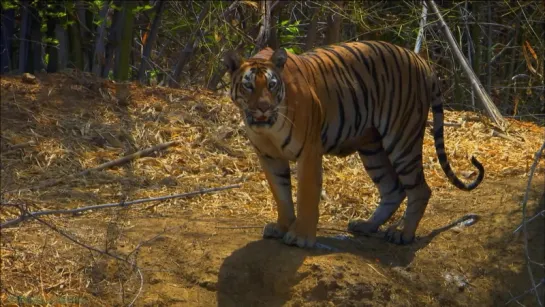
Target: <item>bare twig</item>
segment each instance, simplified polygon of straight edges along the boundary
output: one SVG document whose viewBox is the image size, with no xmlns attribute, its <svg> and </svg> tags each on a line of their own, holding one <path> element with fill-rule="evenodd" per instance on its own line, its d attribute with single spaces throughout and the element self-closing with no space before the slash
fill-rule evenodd
<svg viewBox="0 0 545 307">
<path fill-rule="evenodd" d="M 539 283 L 534 287 L 532 288 L 527 290 L 521 294 L 515 297 L 513 297 L 508 301 L 507 301 L 505 305 L 507 305 L 514 301 L 518 302 L 519 304 L 521 303 L 517 301 L 519 300 L 518 299 L 533 291 L 536 291 L 538 287 L 544 284 L 545 284 L 545 279 L 542 279 L 540 283 Z M 524 306 L 523 304 L 522 306 Z"/>
<path fill-rule="evenodd" d="M 140 269 L 136 264 L 136 260 L 134 263 L 128 260 L 129 256 L 134 252 L 134 250 L 124 259 L 121 257 L 111 253 L 99 249 L 88 245 L 75 238 L 64 231 L 58 228 L 54 225 L 47 222 L 35 216 L 34 216 L 28 211 L 24 214 L 36 220 L 42 224 L 53 230 L 70 241 L 88 250 L 96 252 L 100 254 L 108 256 L 113 258 L 119 261 L 129 264 L 133 270 L 137 273 L 140 279 L 140 287 L 137 293 L 131 302 L 128 306 L 132 306 L 136 300 L 140 296 L 143 286 L 143 281 L 144 279 Z M 21 211 L 25 209 L 21 207 Z M 139 248 L 140 244 L 136 247 Z"/>
<path fill-rule="evenodd" d="M 139 158 L 147 156 L 153 153 L 153 152 L 163 150 L 170 147 L 178 144 L 178 141 L 169 141 L 171 142 L 162 143 L 149 148 L 138 151 L 134 153 L 115 160 L 104 163 L 93 168 L 87 169 L 78 173 L 66 176 L 67 177 L 55 179 L 46 180 L 35 186 L 25 189 L 31 190 L 35 190 L 56 185 L 73 178 L 85 176 L 93 172 L 99 171 L 116 166 L 118 166 Z M 20 189 L 15 189 L 4 192 L 7 193 L 17 191 Z"/>
<path fill-rule="evenodd" d="M 131 201 L 116 203 L 104 204 L 84 207 L 73 209 L 48 210 L 26 213 L 15 219 L 10 220 L 0 224 L 0 229 L 16 225 L 30 218 L 34 218 L 41 216 L 55 214 L 75 214 L 98 209 L 127 206 L 137 204 L 154 201 L 159 201 L 177 198 L 188 197 L 221 191 L 241 187 L 240 183 L 232 185 L 221 187 L 205 189 L 186 193 L 171 195 L 158 197 L 154 197 L 143 199 L 139 199 Z"/>
<path fill-rule="evenodd" d="M 524 222 L 523 223 L 529 223 L 535 219 L 540 216 L 543 217 L 545 217 L 545 210 L 543 210 L 535 214 L 535 215 Z M 513 232 L 513 234 L 515 234 L 522 229 L 523 225 L 522 224 L 522 222 L 519 227 L 516 228 Z"/>
<path fill-rule="evenodd" d="M 131 265 L 127 260 L 114 254 L 99 249 L 81 242 L 77 239 L 62 230 L 58 228 L 54 225 L 47 222 L 42 219 L 38 218 L 37 216 L 33 216 L 30 212 L 27 212 L 26 216 L 29 216 L 34 219 L 40 223 L 53 230 L 77 245 L 89 250 L 108 256 L 120 261 L 125 262 Z"/>
<path fill-rule="evenodd" d="M 214 228 L 219 229 L 260 229 L 264 227 L 265 226 L 217 226 Z"/>
<path fill-rule="evenodd" d="M 13 150 L 26 147 L 28 146 L 32 146 L 36 145 L 36 142 L 34 140 L 30 140 L 30 141 L 14 145 L 10 147 L 10 150 Z"/>
<path fill-rule="evenodd" d="M 538 164 L 545 149 L 545 140 L 540 149 L 535 153 L 535 157 L 533 163 L 531 167 L 527 185 L 524 196 L 522 204 L 522 226 L 524 237 L 524 248 L 525 256 L 527 263 L 527 267 L 530 279 L 532 284 L 532 288 L 530 291 L 535 291 L 536 301 L 539 306 L 543 306 L 537 290 L 537 287 L 543 283 L 543 279 L 540 283 L 536 284 L 533 274 L 531 266 L 532 260 L 530 259 L 528 245 L 528 232 L 526 220 L 527 210 L 527 204 L 530 192 L 531 185 L 534 174 Z M 522 294 L 526 294 L 527 292 Z"/>
<path fill-rule="evenodd" d="M 442 124 L 446 127 L 461 127 L 462 125 L 461 123 L 453 122 L 445 122 Z M 427 121 L 427 124 L 433 126 L 433 121 Z"/>
<path fill-rule="evenodd" d="M 492 136 L 494 136 L 506 139 L 520 144 L 524 144 L 523 142 L 513 137 L 498 131 L 494 129 L 492 129 Z"/>
<path fill-rule="evenodd" d="M 136 271 L 139 275 L 140 281 L 140 285 L 139 289 L 137 293 L 133 299 L 129 304 L 128 306 L 133 306 L 133 305 L 137 299 L 140 295 L 142 291 L 143 287 L 143 282 L 144 280 L 143 275 L 141 271 L 138 267 L 136 267 Z"/>
</svg>

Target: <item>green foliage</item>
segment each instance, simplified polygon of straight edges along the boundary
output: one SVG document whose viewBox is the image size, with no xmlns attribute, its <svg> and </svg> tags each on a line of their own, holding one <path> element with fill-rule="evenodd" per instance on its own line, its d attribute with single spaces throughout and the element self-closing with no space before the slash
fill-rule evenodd
<svg viewBox="0 0 545 307">
<path fill-rule="evenodd" d="M 18 7 L 18 6 L 15 1 L 3 0 L 0 2 L 2 10 L 17 9 Z"/>
<path fill-rule="evenodd" d="M 507 113 L 512 113 L 512 102 L 516 96 L 521 102 L 519 108 L 533 105 L 532 101 L 542 101 L 535 88 L 542 82 L 538 75 L 542 74 L 545 50 L 544 31 L 539 22 L 545 18 L 545 7 L 538 1 L 525 0 L 474 3 L 474 1 L 457 0 L 439 4 L 450 29 L 454 32 L 464 54 L 471 52 L 472 64 L 475 71 L 480 72 L 483 83 L 490 74 L 491 89 L 497 91 Z M 238 48 L 247 56 L 251 56 L 262 17 L 257 1 L 187 1 L 166 1 L 157 38 L 150 56 L 154 64 L 145 74 L 150 78 L 172 73 L 185 46 L 196 41 L 197 46 L 181 76 L 185 83 L 204 83 L 223 67 L 219 57 L 227 50 Z M 406 1 L 346 1 L 342 10 L 328 2 L 315 1 L 308 2 L 286 1 L 273 14 L 272 18 L 279 20 L 273 29 L 279 44 L 289 52 L 300 54 L 305 47 L 311 16 L 315 16 L 318 23 L 315 46 L 323 45 L 327 27 L 326 22 L 336 13 L 343 18 L 341 41 L 364 40 L 384 40 L 413 49 L 417 37 L 422 6 L 420 2 Z M 95 44 L 98 37 L 96 30 L 106 21 L 109 30 L 113 19 L 110 13 L 105 20 L 98 15 L 105 5 L 117 12 L 121 11 L 129 2 L 132 6 L 131 14 L 122 18 L 131 18 L 141 30 L 155 17 L 155 8 L 146 1 L 81 0 L 86 12 L 86 25 L 77 23 L 76 0 L 47 1 L 29 0 L 29 6 L 39 17 L 43 44 L 58 46 L 53 29 L 60 24 L 67 32 L 70 59 L 83 68 L 82 59 L 87 60 L 86 52 Z M 429 11 L 423 50 L 431 50 L 431 61 L 445 81 L 448 95 L 459 94 L 452 88 L 454 83 L 466 92 L 471 88 L 464 74 L 459 74 L 450 50 L 435 22 L 436 17 Z M 123 76 L 131 79 L 139 74 L 129 67 L 139 67 L 141 46 L 125 45 L 128 41 L 132 43 L 150 34 L 143 31 L 127 31 L 122 34 L 123 42 L 104 41 L 115 49 L 123 45 L 122 57 L 114 58 L 114 67 L 120 60 L 127 68 Z M 0 0 L 2 10 L 13 9 L 18 21 L 21 17 L 21 1 L 11 0 Z M 526 60 L 521 47 L 527 42 L 535 51 L 536 57 Z M 522 80 L 514 87 L 511 77 L 522 74 L 528 76 L 528 82 Z M 17 66 L 18 46 L 15 40 L 11 66 Z M 492 46 L 487 46 L 488 23 L 500 25 L 491 27 Z M 197 21 L 198 16 L 206 6 L 210 9 L 203 20 Z M 125 32 L 128 20 L 121 20 L 121 30 Z M 20 30 L 20 23 L 15 23 L 15 34 Z M 226 11 L 233 3 L 237 3 L 233 11 Z M 487 14 L 490 5 L 492 10 L 489 22 Z M 46 64 L 55 57 L 46 55 Z M 537 74 L 528 66 L 527 61 L 531 62 Z M 470 45 L 475 46 L 475 51 L 467 51 Z M 102 66 L 105 59 L 96 60 Z M 109 39 L 110 32 L 106 32 L 105 39 Z M 108 77 L 113 78 L 111 71 Z M 469 26 L 464 20 L 470 21 Z"/>
<path fill-rule="evenodd" d="M 295 54 L 299 54 L 303 52 L 302 48 L 300 46 L 293 44 L 300 41 L 301 34 L 299 29 L 300 21 L 298 20 L 292 21 L 288 20 L 284 20 L 278 25 L 280 41 L 281 46 L 292 46 L 284 49 L 288 50 L 287 51 Z"/>
<path fill-rule="evenodd" d="M 145 5 L 138 6 L 133 9 L 133 12 L 134 14 L 143 12 L 151 10 L 154 8 L 153 6 L 149 4 L 145 4 Z"/>
</svg>

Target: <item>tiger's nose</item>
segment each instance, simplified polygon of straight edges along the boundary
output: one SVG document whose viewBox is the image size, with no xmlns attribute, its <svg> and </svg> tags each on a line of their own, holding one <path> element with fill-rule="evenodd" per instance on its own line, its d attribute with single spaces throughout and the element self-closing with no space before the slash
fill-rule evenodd
<svg viewBox="0 0 545 307">
<path fill-rule="evenodd" d="M 268 105 L 267 101 L 260 100 L 259 102 L 258 100 L 257 106 L 256 104 L 257 109 L 264 113 L 269 109 L 269 103 Z"/>
</svg>

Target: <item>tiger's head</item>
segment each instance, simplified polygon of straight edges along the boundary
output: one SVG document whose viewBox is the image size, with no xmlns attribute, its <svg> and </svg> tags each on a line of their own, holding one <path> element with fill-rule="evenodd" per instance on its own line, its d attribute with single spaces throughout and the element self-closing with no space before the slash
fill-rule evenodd
<svg viewBox="0 0 545 307">
<path fill-rule="evenodd" d="M 285 84 L 282 77 L 282 72 L 287 59 L 287 52 L 283 49 L 277 49 L 269 59 L 257 58 L 244 59 L 237 53 L 233 51 L 227 52 L 224 57 L 224 64 L 226 65 L 231 76 L 231 86 L 230 93 L 232 100 L 241 110 L 246 124 L 253 130 L 272 127 L 277 121 L 279 112 L 281 112 L 280 106 L 285 97 Z"/>
</svg>

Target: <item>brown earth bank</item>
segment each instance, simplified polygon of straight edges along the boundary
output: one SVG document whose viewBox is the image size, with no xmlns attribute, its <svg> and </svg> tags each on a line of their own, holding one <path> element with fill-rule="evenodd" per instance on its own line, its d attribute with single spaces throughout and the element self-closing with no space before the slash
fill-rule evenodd
<svg viewBox="0 0 545 307">
<path fill-rule="evenodd" d="M 275 219 L 274 203 L 255 157 L 244 136 L 237 111 L 225 97 L 198 89 L 179 90 L 131 85 L 128 103 L 117 103 L 115 84 L 82 73 L 68 72 L 59 74 L 38 75 L 36 84 L 27 84 L 19 77 L 1 77 L 1 186 L 3 204 L 0 213 L 0 223 L 18 217 L 21 204 L 30 211 L 72 208 L 173 194 L 240 183 L 241 187 L 212 194 L 96 211 L 75 215 L 50 215 L 1 230 L 1 305 L 33 305 L 140 306 L 482 306 L 515 305 L 538 306 L 533 292 L 512 300 L 532 287 L 523 250 L 527 240 L 532 272 L 537 283 L 545 277 L 543 268 L 545 220 L 540 215 L 527 225 L 527 232 L 514 232 L 522 221 L 522 202 L 533 157 L 543 141 L 545 129 L 532 123 L 509 120 L 509 139 L 492 136 L 487 121 L 470 112 L 446 111 L 446 121 L 458 124 L 445 128 L 446 148 L 454 170 L 463 178 L 470 181 L 475 175 L 467 157 L 474 154 L 486 168 L 485 180 L 475 191 L 461 192 L 448 183 L 438 164 L 429 130 L 426 136 L 424 151 L 426 175 L 434 193 L 417 234 L 421 237 L 409 246 L 396 246 L 376 237 L 355 237 L 343 232 L 349 220 L 368 217 L 375 207 L 379 196 L 356 156 L 324 159 L 324 195 L 320 210 L 319 248 L 308 250 L 283 245 L 280 241 L 261 239 L 262 225 Z M 69 176 L 139 150 L 174 139 L 179 144 L 119 166 L 81 176 Z M 527 217 L 544 211 L 545 163 L 541 160 L 528 195 Z M 469 226 L 443 227 L 468 214 L 477 214 L 478 222 Z M 67 179 L 43 186 L 43 182 L 61 178 Z M 91 252 L 90 247 L 110 253 Z M 404 207 L 393 218 L 400 218 Z M 543 298 L 543 286 L 537 289 Z"/>
</svg>

